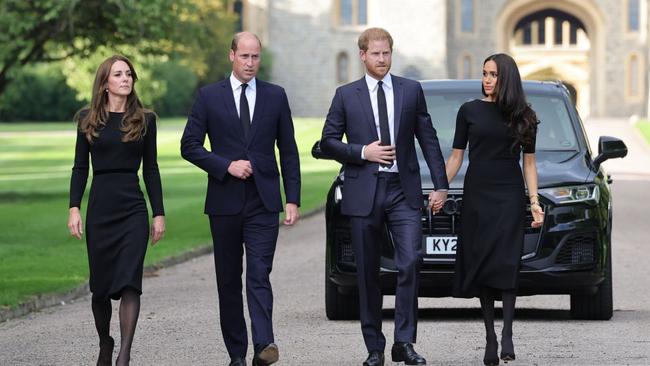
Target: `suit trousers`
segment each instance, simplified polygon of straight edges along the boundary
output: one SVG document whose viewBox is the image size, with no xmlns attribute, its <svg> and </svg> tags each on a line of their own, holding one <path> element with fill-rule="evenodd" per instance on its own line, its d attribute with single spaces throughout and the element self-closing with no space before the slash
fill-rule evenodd
<svg viewBox="0 0 650 366">
<path fill-rule="evenodd" d="M 279 213 L 267 211 L 257 191 L 253 177 L 245 180 L 245 203 L 241 213 L 234 215 L 210 215 L 210 223 L 214 249 L 214 257 L 218 291 L 221 329 L 226 347 L 231 358 L 246 356 L 248 345 L 248 339 L 243 310 L 242 283 L 241 277 L 243 272 L 242 258 L 245 250 L 246 256 L 246 289 L 247 301 L 251 323 L 253 344 L 257 348 L 274 342 L 272 319 L 273 296 L 269 276 L 271 272 L 279 227 Z"/>
<path fill-rule="evenodd" d="M 393 239 L 395 250 L 394 260 L 398 270 L 395 303 L 395 320 L 394 342 L 416 342 L 418 301 L 419 271 L 422 260 L 422 248 L 421 211 L 410 206 L 405 199 L 398 174 L 379 172 L 373 208 L 368 216 L 350 216 L 352 242 L 356 261 L 360 304 L 360 318 L 363 337 L 368 351 L 384 351 L 386 341 L 381 329 L 382 325 L 382 295 L 379 280 L 381 249 L 386 224 Z"/>
</svg>

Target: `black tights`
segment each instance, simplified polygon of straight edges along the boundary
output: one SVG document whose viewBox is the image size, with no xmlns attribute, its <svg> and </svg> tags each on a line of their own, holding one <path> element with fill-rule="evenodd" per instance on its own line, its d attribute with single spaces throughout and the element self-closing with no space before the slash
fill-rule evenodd
<svg viewBox="0 0 650 366">
<path fill-rule="evenodd" d="M 119 312 L 121 339 L 117 366 L 128 365 L 130 358 L 130 353 L 139 314 L 140 308 L 140 295 L 135 291 L 131 289 L 124 289 L 121 295 Z M 92 310 L 96 327 L 100 340 L 100 344 L 104 344 L 110 341 L 110 324 L 112 313 L 111 301 L 107 299 L 92 299 Z"/>
<path fill-rule="evenodd" d="M 480 300 L 486 332 L 486 354 L 496 354 L 498 346 L 494 326 L 494 304 L 498 289 L 483 288 L 481 292 Z M 512 340 L 513 331 L 512 328 L 514 316 L 516 297 L 515 291 L 501 291 L 503 315 L 502 344 L 502 353 L 514 354 L 514 348 Z"/>
</svg>

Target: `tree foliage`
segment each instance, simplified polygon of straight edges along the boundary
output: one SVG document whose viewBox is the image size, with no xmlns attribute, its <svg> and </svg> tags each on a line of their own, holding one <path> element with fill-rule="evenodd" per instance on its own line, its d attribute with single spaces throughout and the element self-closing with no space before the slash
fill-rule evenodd
<svg viewBox="0 0 650 366">
<path fill-rule="evenodd" d="M 83 59 L 95 54 L 100 47 L 107 49 L 118 49 L 129 46 L 136 47 L 140 55 L 166 55 L 179 60 L 193 70 L 201 80 L 210 81 L 222 76 L 228 69 L 227 49 L 234 27 L 235 16 L 227 10 L 227 0 L 7 0 L 0 0 L 0 96 L 3 92 L 18 68 L 31 64 L 65 60 L 71 58 Z"/>
</svg>

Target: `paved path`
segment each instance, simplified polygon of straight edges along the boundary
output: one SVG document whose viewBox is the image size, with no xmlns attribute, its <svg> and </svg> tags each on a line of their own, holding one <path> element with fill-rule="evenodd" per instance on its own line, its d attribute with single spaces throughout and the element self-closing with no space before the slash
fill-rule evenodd
<svg viewBox="0 0 650 366">
<path fill-rule="evenodd" d="M 614 176 L 615 213 L 614 234 L 614 275 L 615 313 L 612 321 L 573 321 L 568 316 L 568 296 L 539 296 L 519 298 L 516 326 L 517 365 L 650 365 L 650 293 L 647 288 L 650 275 L 647 220 L 650 215 L 650 205 L 638 203 L 650 190 L 650 179 L 632 180 L 633 177 L 645 177 L 645 171 L 626 170 L 635 167 L 613 161 L 608 168 Z M 276 337 L 281 353 L 281 365 L 359 365 L 366 355 L 357 321 L 328 322 L 324 314 L 324 220 L 321 214 L 302 221 L 296 228 L 281 230 L 272 280 L 276 297 L 274 317 Z M 229 361 L 218 328 L 217 298 L 212 256 L 208 255 L 160 271 L 157 277 L 145 278 L 141 317 L 132 354 L 134 365 L 225 365 Z M 70 304 L 51 308 L 0 324 L 0 365 L 91 365 L 95 362 L 97 341 L 90 309 L 90 298 L 86 296 Z M 421 299 L 418 350 L 429 359 L 429 365 L 480 365 L 484 336 L 477 300 L 443 299 Z M 632 132 L 615 127 L 615 131 L 599 122 L 586 124 L 591 134 L 619 135 L 628 140 Z M 640 162 L 649 161 L 647 150 L 627 141 L 632 155 Z M 383 325 L 390 344 L 393 327 L 389 309 Z M 115 306 L 111 334 L 119 333 Z M 385 308 L 392 309 L 392 297 L 386 297 Z"/>
</svg>

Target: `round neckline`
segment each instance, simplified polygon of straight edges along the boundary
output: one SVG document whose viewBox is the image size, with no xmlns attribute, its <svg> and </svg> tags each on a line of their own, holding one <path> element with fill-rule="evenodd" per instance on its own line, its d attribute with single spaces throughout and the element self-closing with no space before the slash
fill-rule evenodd
<svg viewBox="0 0 650 366">
<path fill-rule="evenodd" d="M 478 100 L 485 103 L 496 104 L 496 102 L 494 101 L 489 101 L 482 99 L 476 99 Z"/>
<path fill-rule="evenodd" d="M 109 114 L 123 114 L 126 112 L 117 112 L 109 111 Z"/>
</svg>

